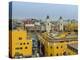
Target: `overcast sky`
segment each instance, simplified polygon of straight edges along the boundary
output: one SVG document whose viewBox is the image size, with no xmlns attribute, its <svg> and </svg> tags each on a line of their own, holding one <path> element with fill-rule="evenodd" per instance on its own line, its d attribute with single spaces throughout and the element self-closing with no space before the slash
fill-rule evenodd
<svg viewBox="0 0 80 60">
<path fill-rule="evenodd" d="M 37 3 L 23 2 L 13 2 L 12 5 L 12 18 L 14 19 L 18 19 L 31 18 L 44 19 L 45 19 L 48 14 L 52 20 L 53 19 L 56 20 L 57 19 L 61 16 L 65 19 L 76 19 L 77 21 L 78 17 L 78 7 L 75 5 L 69 5 L 57 4 L 53 4 L 41 3 Z"/>
</svg>

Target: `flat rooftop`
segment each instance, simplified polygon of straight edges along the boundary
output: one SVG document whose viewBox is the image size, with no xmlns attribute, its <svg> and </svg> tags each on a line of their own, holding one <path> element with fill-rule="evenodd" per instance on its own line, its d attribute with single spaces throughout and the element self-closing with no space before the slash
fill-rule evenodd
<svg viewBox="0 0 80 60">
<path fill-rule="evenodd" d="M 77 50 L 78 50 L 78 44 L 76 43 L 74 44 L 68 44 L 68 46 Z"/>
<path fill-rule="evenodd" d="M 78 37 L 77 36 L 72 38 L 73 37 L 68 38 L 64 37 L 66 38 L 58 38 L 50 37 L 49 35 L 48 40 L 50 42 L 57 42 L 68 41 L 78 41 Z"/>
</svg>

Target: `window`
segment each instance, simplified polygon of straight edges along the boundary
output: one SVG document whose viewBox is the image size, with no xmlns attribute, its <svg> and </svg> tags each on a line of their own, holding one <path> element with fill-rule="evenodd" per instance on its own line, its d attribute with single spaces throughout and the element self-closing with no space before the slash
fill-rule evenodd
<svg viewBox="0 0 80 60">
<path fill-rule="evenodd" d="M 62 46 L 61 47 L 62 49 Z"/>
<path fill-rule="evenodd" d="M 52 45 L 50 48 L 52 49 Z"/>
<path fill-rule="evenodd" d="M 63 55 L 66 55 L 66 52 L 64 52 Z"/>
<path fill-rule="evenodd" d="M 22 37 L 19 37 L 19 40 L 22 40 Z"/>
<path fill-rule="evenodd" d="M 22 43 L 19 44 L 22 45 Z"/>
<path fill-rule="evenodd" d="M 49 55 L 52 56 L 52 54 Z"/>
<path fill-rule="evenodd" d="M 57 48 L 58 50 L 58 45 Z"/>
<path fill-rule="evenodd" d="M 24 43 L 23 43 L 24 45 L 26 44 Z"/>
<path fill-rule="evenodd" d="M 30 42 L 26 43 L 29 44 L 29 43 Z"/>
<path fill-rule="evenodd" d="M 56 55 L 58 56 L 58 52 Z"/>
<path fill-rule="evenodd" d="M 19 48 L 22 49 L 22 47 Z"/>
<path fill-rule="evenodd" d="M 24 48 L 27 49 L 27 47 Z"/>
</svg>

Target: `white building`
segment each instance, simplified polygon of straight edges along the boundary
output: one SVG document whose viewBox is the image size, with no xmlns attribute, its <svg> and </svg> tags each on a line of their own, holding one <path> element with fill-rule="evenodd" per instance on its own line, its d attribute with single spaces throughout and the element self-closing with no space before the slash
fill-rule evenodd
<svg viewBox="0 0 80 60">
<path fill-rule="evenodd" d="M 59 30 L 62 31 L 65 29 L 62 27 L 64 27 L 64 23 L 62 17 L 60 17 L 59 20 Z"/>
<path fill-rule="evenodd" d="M 48 34 L 51 30 L 51 25 L 50 21 L 49 16 L 47 16 L 46 21 L 46 32 L 48 32 Z"/>
</svg>

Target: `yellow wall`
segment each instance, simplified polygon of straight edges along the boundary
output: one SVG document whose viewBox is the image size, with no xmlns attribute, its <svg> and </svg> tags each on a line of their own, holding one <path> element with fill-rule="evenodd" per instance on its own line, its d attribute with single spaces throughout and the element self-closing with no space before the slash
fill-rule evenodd
<svg viewBox="0 0 80 60">
<path fill-rule="evenodd" d="M 60 43 L 54 43 L 50 42 L 52 43 L 48 43 L 48 47 L 45 48 L 46 52 L 45 53 L 49 56 L 57 56 L 58 55 L 59 56 L 63 55 L 64 51 L 65 53 L 66 51 L 67 46 L 66 46 L 65 42 L 63 43 L 58 42 Z M 46 44 L 45 46 L 47 46 Z"/>
<path fill-rule="evenodd" d="M 75 55 L 76 53 L 71 50 L 67 48 L 67 44 L 70 43 L 68 44 L 72 43 L 76 43 L 77 41 L 72 42 L 74 41 L 70 42 L 54 42 L 56 43 L 45 41 L 48 42 L 44 44 L 45 48 L 45 55 L 48 56 L 56 56 L 69 55 L 68 53 L 70 53 L 70 55 Z M 63 53 L 67 52 L 66 53 L 66 54 Z"/>
<path fill-rule="evenodd" d="M 9 52 L 13 54 L 10 55 L 13 57 L 15 57 L 15 53 L 17 52 L 23 55 L 24 56 L 32 56 L 32 40 L 30 39 L 29 41 L 29 37 L 27 40 L 27 33 L 26 35 L 27 32 L 23 30 L 19 30 L 21 29 L 17 30 L 13 30 L 9 32 L 12 33 L 12 39 L 9 40 L 13 40 L 9 43 L 12 43 L 12 47 L 11 45 L 10 50 L 12 49 L 12 53 L 11 51 Z"/>
</svg>

